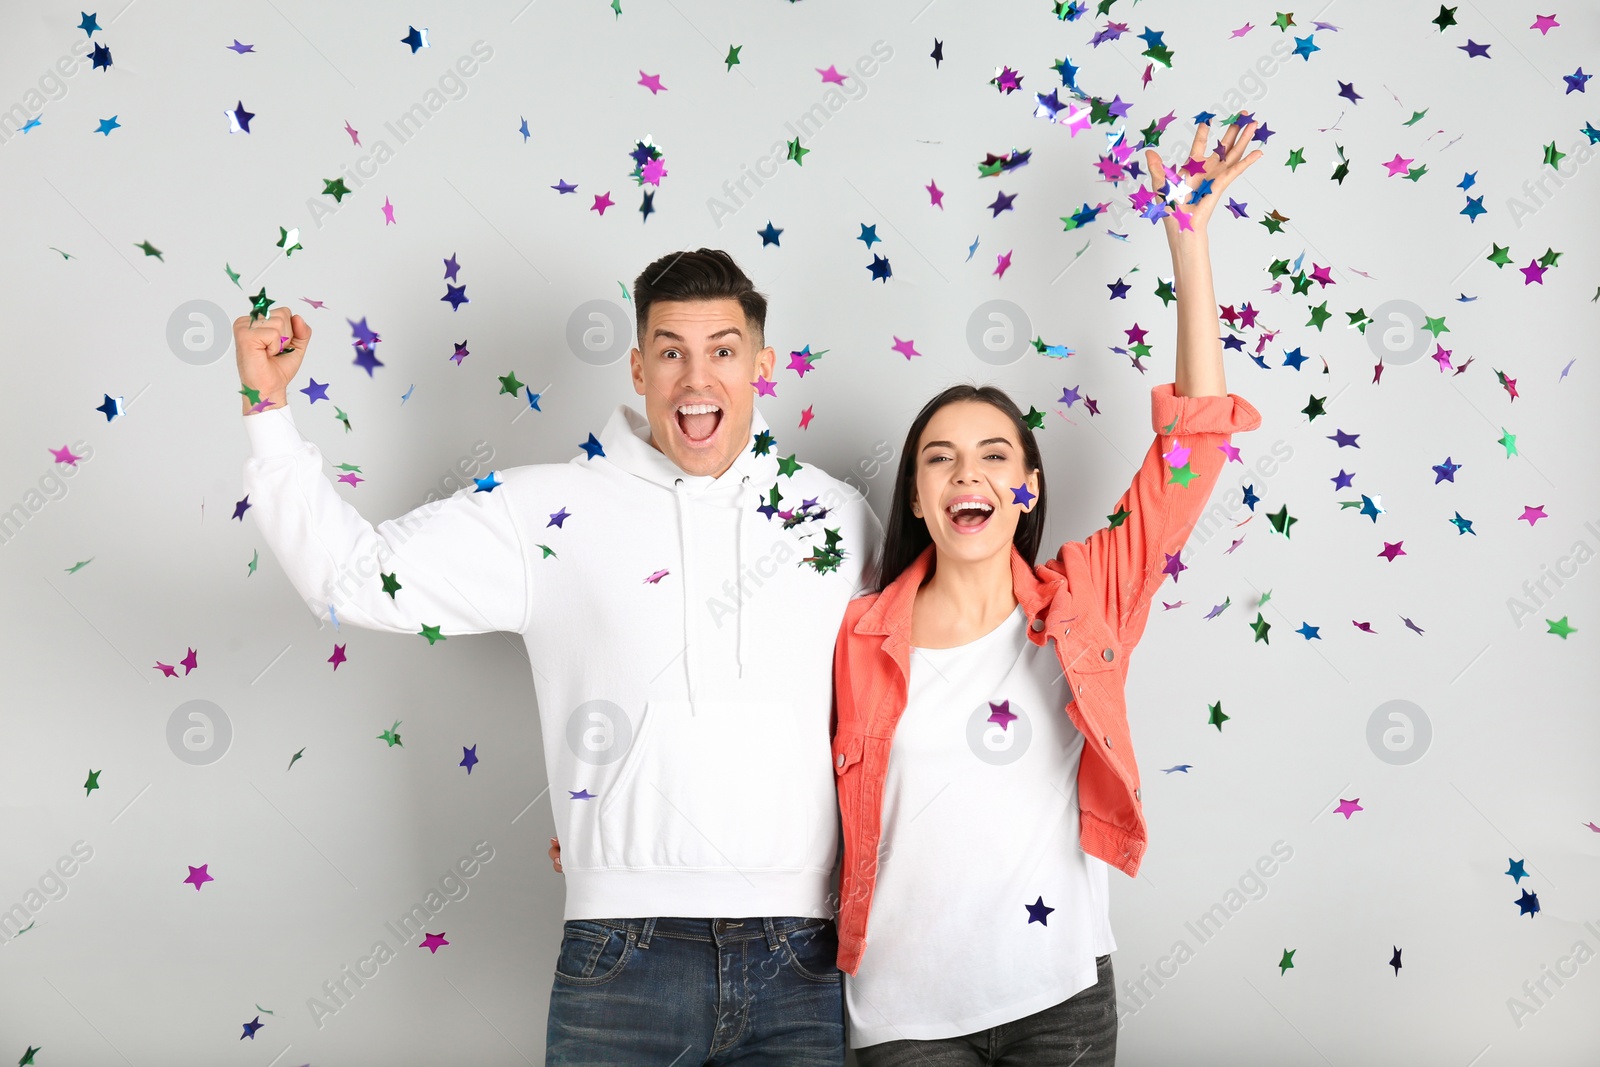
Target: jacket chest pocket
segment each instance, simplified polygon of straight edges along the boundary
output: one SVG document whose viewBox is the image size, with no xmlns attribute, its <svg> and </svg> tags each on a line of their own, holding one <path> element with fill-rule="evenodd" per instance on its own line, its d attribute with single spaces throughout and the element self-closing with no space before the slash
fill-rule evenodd
<svg viewBox="0 0 1600 1067">
<path fill-rule="evenodd" d="M 1091 623 L 1079 627 L 1075 625 L 1061 641 L 1063 666 L 1068 676 L 1094 676 L 1115 670 L 1122 665 L 1120 661 L 1123 653 L 1116 641 L 1105 627 Z"/>
<path fill-rule="evenodd" d="M 864 736 L 856 732 L 843 732 L 836 735 L 832 743 L 833 763 L 836 779 L 841 779 L 861 761 L 864 744 Z"/>
</svg>

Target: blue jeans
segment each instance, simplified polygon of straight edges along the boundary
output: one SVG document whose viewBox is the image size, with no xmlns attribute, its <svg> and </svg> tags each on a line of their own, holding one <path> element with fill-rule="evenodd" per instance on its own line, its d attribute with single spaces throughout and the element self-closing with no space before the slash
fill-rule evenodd
<svg viewBox="0 0 1600 1067">
<path fill-rule="evenodd" d="M 854 1050 L 859 1067 L 979 1067 L 983 1065 L 1074 1067 L 1114 1067 L 1118 1026 L 1112 960 L 1109 954 L 1096 957 L 1098 981 L 1065 1001 L 1024 1018 L 961 1037 L 936 1040 L 894 1040 Z"/>
<path fill-rule="evenodd" d="M 838 945 L 833 920 L 801 917 L 705 918 L 662 917 L 566 921 L 553 981 L 547 1031 L 546 1066 L 683 1067 L 793 1065 L 797 1067 L 841 1067 L 845 1053 L 842 983 L 836 964 Z"/>
</svg>

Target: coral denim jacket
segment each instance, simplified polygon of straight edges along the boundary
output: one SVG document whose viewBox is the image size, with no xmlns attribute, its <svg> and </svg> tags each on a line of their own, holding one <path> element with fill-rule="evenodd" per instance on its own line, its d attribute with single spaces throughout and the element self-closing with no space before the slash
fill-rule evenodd
<svg viewBox="0 0 1600 1067">
<path fill-rule="evenodd" d="M 1078 773 L 1081 849 L 1131 876 L 1136 875 L 1146 847 L 1147 835 L 1124 698 L 1129 654 L 1142 635 L 1153 595 L 1200 517 L 1224 467 L 1231 433 L 1260 426 L 1260 414 L 1237 395 L 1184 397 L 1169 382 L 1151 389 L 1153 442 L 1112 515 L 1121 519 L 1081 541 L 1066 542 L 1052 560 L 1033 568 L 1013 547 L 1011 565 L 1014 594 L 1029 620 L 1029 639 L 1040 646 L 1051 639 L 1070 687 L 1065 712 L 1085 738 Z M 895 728 L 907 702 L 913 598 L 934 564 L 931 546 L 883 591 L 850 602 L 835 647 L 835 696 L 832 750 L 844 841 L 839 895 L 837 967 L 856 974 L 864 951 L 881 841 L 883 790 Z M 928 885 L 935 892 L 940 872 L 927 871 Z"/>
</svg>

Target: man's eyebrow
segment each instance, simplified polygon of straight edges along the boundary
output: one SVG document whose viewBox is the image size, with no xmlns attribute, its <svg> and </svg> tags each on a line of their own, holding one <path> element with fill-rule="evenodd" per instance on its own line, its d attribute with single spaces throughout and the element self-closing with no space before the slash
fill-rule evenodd
<svg viewBox="0 0 1600 1067">
<path fill-rule="evenodd" d="M 659 326 L 653 333 L 653 339 L 667 339 L 680 343 L 684 343 L 684 338 Z M 734 326 L 730 326 L 709 335 L 708 339 L 716 339 L 731 334 L 738 336 L 742 339 L 743 335 L 741 330 Z"/>
<path fill-rule="evenodd" d="M 981 448 L 995 444 L 1014 444 L 1008 437 L 992 437 L 979 442 L 977 447 Z M 956 447 L 949 441 L 938 440 L 925 443 L 922 450 L 939 446 L 952 448 Z"/>
</svg>

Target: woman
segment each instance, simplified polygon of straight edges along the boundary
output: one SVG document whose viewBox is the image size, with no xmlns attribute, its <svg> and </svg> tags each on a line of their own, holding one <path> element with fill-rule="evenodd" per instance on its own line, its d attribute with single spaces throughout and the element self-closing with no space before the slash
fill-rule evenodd
<svg viewBox="0 0 1600 1067">
<path fill-rule="evenodd" d="M 1114 1063 L 1117 1026 L 1108 915 L 1108 865 L 1136 875 L 1147 839 L 1123 696 L 1129 654 L 1143 632 L 1152 596 L 1167 573 L 1178 574 L 1182 547 L 1221 474 L 1231 433 L 1260 425 L 1255 408 L 1226 391 L 1205 227 L 1220 193 L 1262 153 L 1243 157 L 1257 124 L 1229 127 L 1215 155 L 1204 155 L 1208 127 L 1200 125 L 1190 155 L 1205 160 L 1169 177 L 1211 183 L 1186 222 L 1165 218 L 1177 293 L 1179 333 L 1175 382 L 1152 389 L 1153 443 L 1107 526 L 1036 567 L 1047 496 L 1038 445 L 1016 406 L 1000 389 L 956 385 L 928 402 L 909 429 L 890 506 L 877 592 L 851 601 L 836 645 L 834 760 L 844 834 L 838 931 L 852 1046 L 862 1067 L 996 1063 L 1102 1065 Z M 1163 184 L 1161 159 L 1147 149 L 1154 191 Z"/>
</svg>

